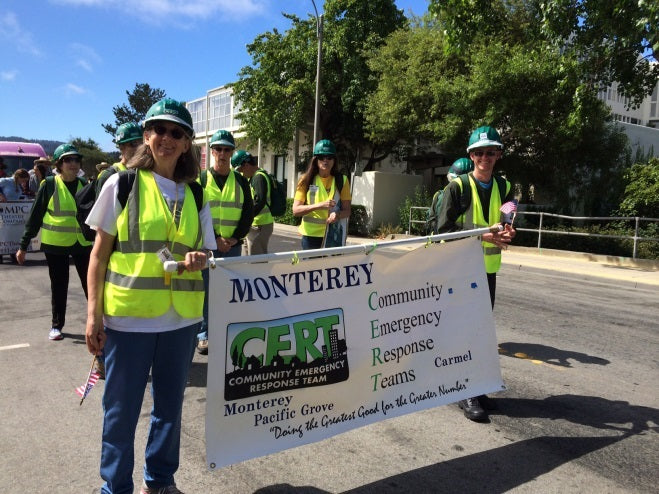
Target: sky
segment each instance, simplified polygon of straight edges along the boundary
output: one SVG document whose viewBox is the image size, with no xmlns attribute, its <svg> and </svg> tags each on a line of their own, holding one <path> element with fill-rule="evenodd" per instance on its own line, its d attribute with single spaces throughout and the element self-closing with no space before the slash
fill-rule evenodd
<svg viewBox="0 0 659 494">
<path fill-rule="evenodd" d="M 314 14 L 312 0 L 0 0 L 0 136 L 15 136 L 31 139 L 68 141 L 74 138 L 93 139 L 106 152 L 117 150 L 111 138 L 100 125 L 115 122 L 112 107 L 127 103 L 126 91 L 132 92 L 136 83 L 145 83 L 165 91 L 168 97 L 187 102 L 204 96 L 207 91 L 235 81 L 241 68 L 252 63 L 245 47 L 260 34 L 275 28 L 284 33 L 290 26 L 290 21 L 282 16 L 282 12 L 292 13 L 304 18 Z M 395 0 L 396 5 L 407 15 L 424 15 L 429 0 Z M 314 0 L 318 11 L 322 13 L 323 0 Z"/>
</svg>

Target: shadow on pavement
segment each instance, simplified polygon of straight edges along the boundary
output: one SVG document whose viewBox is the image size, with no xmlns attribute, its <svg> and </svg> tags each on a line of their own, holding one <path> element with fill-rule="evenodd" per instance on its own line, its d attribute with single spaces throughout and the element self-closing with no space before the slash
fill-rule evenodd
<svg viewBox="0 0 659 494">
<path fill-rule="evenodd" d="M 553 347 L 540 344 L 509 342 L 499 343 L 499 354 L 505 356 L 516 358 L 532 360 L 538 360 L 549 364 L 572 368 L 572 364 L 567 360 L 573 360 L 582 363 L 589 364 L 606 365 L 611 362 L 605 359 L 578 352 L 558 349 Z"/>
<path fill-rule="evenodd" d="M 519 487 L 567 463 L 633 436 L 651 430 L 658 431 L 659 411 L 650 407 L 631 406 L 626 401 L 612 401 L 597 397 L 573 395 L 558 395 L 541 400 L 497 398 L 498 413 L 517 418 L 535 418 L 560 419 L 592 427 L 601 430 L 612 431 L 614 435 L 581 437 L 541 436 L 409 471 L 346 491 L 342 494 L 422 493 L 435 494 L 462 492 L 504 493 Z M 317 494 L 326 492 L 312 487 L 294 487 L 283 483 L 257 490 L 254 494 L 283 494 L 287 493 L 304 494 Z"/>
</svg>

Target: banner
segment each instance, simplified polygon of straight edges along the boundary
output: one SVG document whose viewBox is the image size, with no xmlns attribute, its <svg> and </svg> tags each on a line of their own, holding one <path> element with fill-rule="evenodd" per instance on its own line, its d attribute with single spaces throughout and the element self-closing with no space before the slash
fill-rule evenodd
<svg viewBox="0 0 659 494">
<path fill-rule="evenodd" d="M 210 272 L 209 345 L 206 422 L 207 463 L 211 469 L 320 440 L 375 422 L 503 389 L 492 312 L 480 241 L 475 238 L 417 247 L 412 250 L 381 246 L 370 252 L 307 259 L 297 263 L 285 262 L 221 264 Z"/>
<path fill-rule="evenodd" d="M 24 232 L 24 228 L 30 213 L 33 201 L 18 201 L 16 202 L 10 202 L 0 203 L 0 255 L 15 254 L 20 246 L 20 241 Z M 28 247 L 28 251 L 34 251 L 39 250 L 40 246 L 39 234 L 31 243 Z"/>
</svg>

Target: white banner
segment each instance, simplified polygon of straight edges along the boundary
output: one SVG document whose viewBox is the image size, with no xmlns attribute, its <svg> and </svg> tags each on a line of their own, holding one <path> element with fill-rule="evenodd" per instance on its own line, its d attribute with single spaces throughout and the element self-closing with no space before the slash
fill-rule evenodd
<svg viewBox="0 0 659 494">
<path fill-rule="evenodd" d="M 372 252 L 308 259 L 295 264 L 288 262 L 230 264 L 211 270 L 209 319 L 210 323 L 206 423 L 207 462 L 211 469 L 316 441 L 378 421 L 503 389 L 494 325 L 480 242 L 475 238 L 409 249 L 379 247 Z"/>
<path fill-rule="evenodd" d="M 15 254 L 20 246 L 20 241 L 24 232 L 24 228 L 30 213 L 32 207 L 33 201 L 19 201 L 15 202 L 10 202 L 0 203 L 0 255 Z M 28 251 L 37 251 L 40 247 L 39 234 L 31 243 L 28 247 Z"/>
</svg>

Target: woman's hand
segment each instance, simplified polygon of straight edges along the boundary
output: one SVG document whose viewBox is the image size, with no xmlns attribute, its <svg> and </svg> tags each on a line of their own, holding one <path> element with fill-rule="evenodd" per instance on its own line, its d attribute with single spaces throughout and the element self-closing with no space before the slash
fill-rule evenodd
<svg viewBox="0 0 659 494">
<path fill-rule="evenodd" d="M 102 314 L 98 315 L 94 314 L 89 314 L 85 334 L 85 338 L 87 347 L 90 353 L 97 356 L 102 354 L 102 350 L 105 344 L 107 337 L 105 332 L 102 318 Z"/>
<path fill-rule="evenodd" d="M 16 253 L 16 259 L 19 265 L 23 265 L 25 261 L 26 251 L 19 248 Z"/>
<path fill-rule="evenodd" d="M 185 259 L 183 263 L 179 263 L 179 269 L 178 271 L 180 275 L 184 270 L 191 272 L 203 270 L 207 265 L 208 257 L 206 253 L 201 251 L 194 251 L 186 253 Z"/>
</svg>

